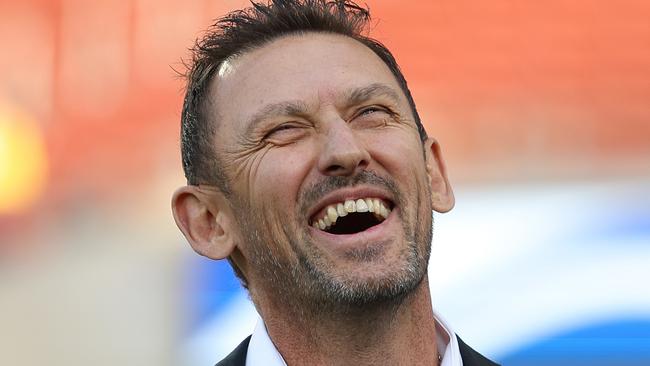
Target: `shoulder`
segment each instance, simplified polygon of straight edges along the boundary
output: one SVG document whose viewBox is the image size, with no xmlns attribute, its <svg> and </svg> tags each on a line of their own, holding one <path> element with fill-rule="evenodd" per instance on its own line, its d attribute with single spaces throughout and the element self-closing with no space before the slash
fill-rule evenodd
<svg viewBox="0 0 650 366">
<path fill-rule="evenodd" d="M 244 366 L 245 364 L 247 351 L 251 336 L 249 336 L 241 342 L 230 354 L 216 364 L 215 366 Z"/>
<path fill-rule="evenodd" d="M 461 356 L 464 366 L 500 366 L 480 354 L 467 345 L 461 338 L 457 336 L 458 343 Z"/>
</svg>

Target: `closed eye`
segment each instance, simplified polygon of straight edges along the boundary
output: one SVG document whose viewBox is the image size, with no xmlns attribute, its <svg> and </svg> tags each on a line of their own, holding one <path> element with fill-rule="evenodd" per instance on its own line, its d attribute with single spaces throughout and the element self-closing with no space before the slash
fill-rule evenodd
<svg viewBox="0 0 650 366">
<path fill-rule="evenodd" d="M 360 109 L 354 116 L 350 122 L 354 124 L 358 128 L 375 128 L 379 127 L 386 126 L 389 121 L 394 115 L 390 109 L 380 106 L 374 105 Z"/>
<path fill-rule="evenodd" d="M 299 127 L 291 124 L 283 124 L 273 129 L 270 133 L 275 133 L 281 131 L 288 130 L 294 128 L 295 128 Z"/>
<path fill-rule="evenodd" d="M 284 123 L 275 127 L 264 136 L 264 140 L 269 140 L 273 142 L 285 143 L 295 139 L 301 136 L 305 131 L 305 126 L 301 124 L 289 122 L 290 123 Z"/>
<path fill-rule="evenodd" d="M 375 106 L 370 106 L 372 107 L 369 107 L 362 109 L 358 115 L 359 116 L 367 115 L 379 112 L 388 113 L 384 108 L 379 107 Z"/>
</svg>

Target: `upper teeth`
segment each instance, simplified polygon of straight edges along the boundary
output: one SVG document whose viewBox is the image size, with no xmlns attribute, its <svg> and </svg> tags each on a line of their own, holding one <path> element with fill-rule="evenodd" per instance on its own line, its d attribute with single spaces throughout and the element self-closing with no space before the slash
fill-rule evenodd
<svg viewBox="0 0 650 366">
<path fill-rule="evenodd" d="M 382 200 L 375 198 L 369 198 L 361 199 L 347 201 L 329 205 L 325 208 L 323 217 L 316 219 L 311 223 L 313 227 L 321 230 L 325 230 L 335 224 L 338 218 L 348 215 L 348 213 L 359 212 L 373 212 L 377 216 L 382 218 L 382 220 L 387 218 L 392 210 L 386 207 Z"/>
</svg>

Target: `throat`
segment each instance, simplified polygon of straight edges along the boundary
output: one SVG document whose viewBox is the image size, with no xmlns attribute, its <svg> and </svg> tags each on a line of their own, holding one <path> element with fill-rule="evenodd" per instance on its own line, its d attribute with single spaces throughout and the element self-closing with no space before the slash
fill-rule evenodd
<svg viewBox="0 0 650 366">
<path fill-rule="evenodd" d="M 415 304 L 411 302 L 399 307 L 375 307 L 366 312 L 339 314 L 335 317 L 319 315 L 305 318 L 299 316 L 268 324 L 267 329 L 288 365 L 304 363 L 304 355 L 309 353 L 311 365 L 344 364 L 362 365 L 397 364 L 413 365 L 418 364 L 439 365 L 435 330 L 434 330 L 431 308 L 413 308 Z M 427 310 L 427 314 L 420 314 Z"/>
</svg>

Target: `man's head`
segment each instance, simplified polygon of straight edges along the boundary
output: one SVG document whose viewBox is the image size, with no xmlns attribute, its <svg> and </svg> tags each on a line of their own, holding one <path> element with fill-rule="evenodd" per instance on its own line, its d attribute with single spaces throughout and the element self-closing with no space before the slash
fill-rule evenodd
<svg viewBox="0 0 650 366">
<path fill-rule="evenodd" d="M 398 65 L 390 51 L 379 42 L 363 34 L 370 20 L 369 11 L 352 2 L 344 0 L 329 1 L 325 0 L 274 0 L 268 4 L 254 3 L 251 8 L 233 12 L 218 20 L 195 45 L 187 76 L 187 87 L 181 119 L 181 138 L 183 166 L 188 184 L 213 184 L 219 186 L 222 191 L 229 193 L 229 185 L 222 172 L 218 156 L 215 155 L 213 138 L 220 121 L 208 118 L 207 112 L 215 106 L 211 104 L 210 89 L 218 86 L 213 77 L 227 66 L 229 60 L 287 35 L 311 32 L 322 32 L 343 35 L 357 40 L 373 51 L 386 65 L 394 76 L 407 99 L 422 141 L 428 137 L 422 124 L 406 81 Z"/>
<path fill-rule="evenodd" d="M 237 37 L 239 31 L 252 40 L 266 37 L 264 29 L 276 35 L 228 53 L 215 66 L 202 66 L 200 57 L 190 76 L 183 117 L 183 142 L 184 164 L 190 185 L 177 190 L 173 200 L 175 219 L 194 249 L 211 258 L 229 258 L 248 285 L 256 305 L 289 299 L 304 305 L 361 305 L 397 298 L 411 292 L 425 277 L 431 238 L 431 210 L 448 211 L 454 203 L 437 142 L 426 137 L 402 75 L 387 50 L 377 52 L 378 43 L 357 35 L 369 14 L 351 3 L 275 1 L 269 8 L 258 5 L 250 12 L 236 13 L 220 23 L 223 29 L 200 44 L 205 58 L 210 44 L 212 48 Z M 209 152 L 185 146 L 194 144 L 200 139 Z M 209 161 L 189 167 L 198 171 L 189 173 L 187 167 L 204 158 Z M 197 90 L 195 79 L 205 84 L 205 90 Z M 191 130 L 202 123 L 208 126 Z"/>
</svg>

